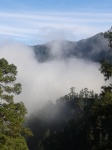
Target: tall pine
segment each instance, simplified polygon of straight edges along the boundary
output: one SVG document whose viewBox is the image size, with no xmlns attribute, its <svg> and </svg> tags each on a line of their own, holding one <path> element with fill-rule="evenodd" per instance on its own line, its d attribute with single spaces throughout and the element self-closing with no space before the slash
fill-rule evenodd
<svg viewBox="0 0 112 150">
<path fill-rule="evenodd" d="M 14 97 L 15 93 L 16 95 L 20 94 L 22 90 L 21 85 L 20 83 L 16 83 L 17 68 L 16 67 L 14 64 L 9 64 L 8 61 L 3 58 L 1 59 L 0 60 L 0 150 L 28 150 L 24 136 L 25 134 L 30 133 L 29 129 L 24 128 L 23 125 L 26 112 L 27 112 L 25 107 L 23 103 L 22 102 L 16 103 L 14 101 Z"/>
</svg>

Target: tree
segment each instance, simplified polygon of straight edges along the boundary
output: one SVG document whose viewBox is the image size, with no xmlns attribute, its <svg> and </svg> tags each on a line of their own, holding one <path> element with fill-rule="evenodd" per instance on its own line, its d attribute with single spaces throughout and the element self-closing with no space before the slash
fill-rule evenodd
<svg viewBox="0 0 112 150">
<path fill-rule="evenodd" d="M 27 112 L 25 107 L 23 103 L 21 102 L 15 103 L 14 101 L 14 97 L 15 93 L 16 95 L 20 94 L 22 90 L 21 85 L 20 83 L 16 83 L 17 68 L 15 65 L 7 63 L 9 62 L 3 58 L 1 59 L 0 60 L 0 150 L 28 150 L 28 149 L 24 136 L 28 134 L 31 134 L 30 130 L 24 127 L 23 125 L 26 112 Z"/>
<path fill-rule="evenodd" d="M 105 78 L 105 80 L 108 80 L 112 75 L 112 28 L 107 32 L 105 32 L 104 37 L 108 39 L 109 44 L 108 45 L 110 48 L 110 50 L 108 50 L 106 56 L 105 57 L 101 62 L 101 69 L 100 67 L 101 74 L 102 72 Z"/>
<path fill-rule="evenodd" d="M 99 97 L 99 98 L 96 99 L 95 102 L 92 107 L 92 115 L 90 124 L 90 128 L 89 133 L 90 133 L 88 137 L 90 144 L 94 150 L 111 150 L 112 148 L 112 112 L 112 84 L 111 84 L 107 86 L 102 86 L 102 91 Z M 109 80 L 112 76 L 112 55 L 112 50 L 107 52 L 107 55 L 105 59 L 101 61 L 101 66 L 100 70 L 103 74 L 105 78 L 105 80 Z M 109 47 L 112 48 L 112 27 L 109 31 L 104 34 L 104 36 L 108 39 L 109 43 Z"/>
</svg>

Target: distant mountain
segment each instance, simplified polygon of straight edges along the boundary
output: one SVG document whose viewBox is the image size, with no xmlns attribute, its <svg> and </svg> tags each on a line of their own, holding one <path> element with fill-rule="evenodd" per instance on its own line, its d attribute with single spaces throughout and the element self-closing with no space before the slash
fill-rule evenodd
<svg viewBox="0 0 112 150">
<path fill-rule="evenodd" d="M 103 33 L 98 33 L 100 34 L 96 34 L 96 35 L 86 39 L 83 39 L 77 42 L 67 41 L 53 41 L 45 44 L 32 46 L 33 50 L 34 48 L 35 55 L 39 62 L 43 62 L 54 59 L 59 58 L 63 59 L 76 57 L 81 58 L 88 59 L 90 60 L 99 62 L 100 61 L 104 58 L 105 58 L 108 53 L 110 50 L 110 48 L 108 46 L 108 40 L 105 38 Z"/>
</svg>

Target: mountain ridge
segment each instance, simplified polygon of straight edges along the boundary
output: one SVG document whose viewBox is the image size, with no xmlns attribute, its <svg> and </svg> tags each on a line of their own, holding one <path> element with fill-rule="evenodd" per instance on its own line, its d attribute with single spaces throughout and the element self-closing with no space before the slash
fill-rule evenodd
<svg viewBox="0 0 112 150">
<path fill-rule="evenodd" d="M 95 35 L 86 39 L 83 39 L 76 42 L 74 41 L 68 41 L 64 40 L 60 41 L 55 41 L 49 42 L 44 44 L 31 46 L 33 49 L 34 50 L 36 59 L 40 62 L 43 62 L 48 61 L 54 59 L 60 58 L 63 59 L 70 58 L 74 58 L 74 57 L 86 59 L 97 62 L 101 61 L 106 55 L 110 49 L 108 46 L 108 41 L 105 37 L 104 39 L 104 33 L 99 33 Z"/>
</svg>

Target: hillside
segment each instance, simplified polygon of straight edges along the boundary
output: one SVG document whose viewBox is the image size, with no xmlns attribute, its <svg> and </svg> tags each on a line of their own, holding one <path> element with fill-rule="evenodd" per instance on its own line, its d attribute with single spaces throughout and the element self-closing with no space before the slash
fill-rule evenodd
<svg viewBox="0 0 112 150">
<path fill-rule="evenodd" d="M 98 61 L 97 62 L 101 61 L 102 58 L 104 58 L 110 49 L 108 46 L 108 42 L 106 38 L 104 38 L 104 34 L 102 33 L 100 33 L 87 39 L 83 39 L 79 41 L 75 42 L 69 41 L 53 41 L 45 44 L 32 46 L 32 47 L 34 50 L 36 57 L 40 63 L 41 62 L 47 61 L 49 60 L 59 58 L 64 59 L 74 57 L 82 58 L 87 59 L 94 61 Z"/>
</svg>

